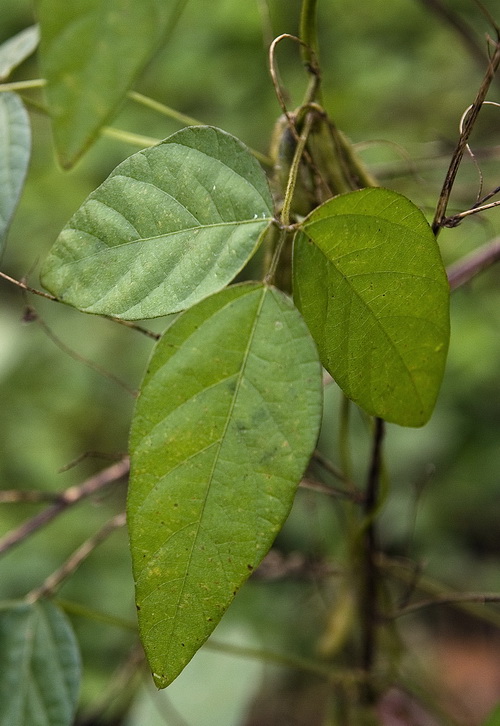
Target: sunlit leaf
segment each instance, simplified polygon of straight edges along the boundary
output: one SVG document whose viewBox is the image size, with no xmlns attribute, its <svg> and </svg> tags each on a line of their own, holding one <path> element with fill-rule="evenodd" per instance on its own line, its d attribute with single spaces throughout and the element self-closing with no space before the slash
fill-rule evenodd
<svg viewBox="0 0 500 726">
<path fill-rule="evenodd" d="M 29 117 L 20 98 L 15 93 L 0 93 L 0 256 L 3 249 L 8 229 L 22 191 L 29 162 L 31 145 L 31 134 Z"/>
<path fill-rule="evenodd" d="M 78 0 L 63 2 L 57 0 L 38 0 L 38 9 L 41 31 L 41 69 L 47 81 L 47 97 L 52 118 L 56 145 L 62 166 L 71 166 L 94 139 L 102 126 L 114 115 L 125 94 L 160 44 L 186 0 Z"/>
<path fill-rule="evenodd" d="M 308 216 L 296 238 L 294 256 L 294 297 L 306 320 L 319 349 L 323 364 L 346 394 L 369 413 L 402 425 L 419 426 L 425 424 L 433 410 L 443 375 L 449 339 L 449 285 L 434 235 L 420 210 L 406 198 L 389 190 L 374 188 L 354 192 L 331 199 Z"/>
<path fill-rule="evenodd" d="M 39 42 L 39 30 L 37 25 L 25 29 L 0 45 L 0 81 L 5 80 L 16 67 L 17 67 L 33 53 L 37 47 Z"/>
<path fill-rule="evenodd" d="M 61 233 L 43 267 L 42 282 L 54 294 L 64 301 L 84 311 L 131 319 L 154 317 L 182 310 L 222 288 L 231 281 L 253 254 L 272 217 L 272 201 L 264 172 L 246 148 L 234 137 L 212 127 L 194 127 L 180 131 L 156 146 L 134 154 L 118 166 L 109 177 L 84 203 Z"/>
<path fill-rule="evenodd" d="M 137 404 L 131 432 L 131 476 L 128 505 L 129 524 L 141 638 L 157 685 L 163 688 L 174 679 L 212 631 L 240 587 L 267 552 L 289 512 L 296 488 L 315 446 L 321 417 L 322 393 L 321 370 L 315 346 L 300 315 L 280 291 L 255 284 L 230 287 L 182 314 L 164 335 L 154 351 Z"/>
<path fill-rule="evenodd" d="M 80 670 L 79 651 L 70 625 L 65 615 L 48 601 L 34 604 L 17 603 L 0 607 L 0 726 L 72 726 L 79 688 Z"/>
</svg>

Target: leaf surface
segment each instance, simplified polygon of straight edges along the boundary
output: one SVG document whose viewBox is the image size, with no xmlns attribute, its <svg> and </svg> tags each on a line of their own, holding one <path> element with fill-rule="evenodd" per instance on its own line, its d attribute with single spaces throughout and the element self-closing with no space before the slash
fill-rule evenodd
<svg viewBox="0 0 500 726">
<path fill-rule="evenodd" d="M 6 41 L 0 45 L 0 81 L 4 81 L 9 75 L 16 68 L 34 52 L 38 45 L 39 41 L 39 27 L 35 25 L 25 29 Z"/>
<path fill-rule="evenodd" d="M 59 236 L 42 269 L 42 282 L 55 296 L 84 311 L 131 319 L 155 317 L 185 309 L 228 284 L 253 254 L 272 218 L 272 201 L 264 172 L 245 146 L 232 136 L 212 127 L 192 127 L 180 131 L 156 146 L 134 154 L 119 165 L 102 185 L 90 195 Z"/>
<path fill-rule="evenodd" d="M 79 651 L 70 625 L 65 615 L 48 601 L 33 604 L 19 603 L 3 606 L 0 611 L 0 726 L 72 726 L 79 688 L 80 672 Z"/>
<path fill-rule="evenodd" d="M 131 431 L 131 479 L 127 503 L 140 633 L 157 686 L 165 688 L 179 673 L 218 623 L 240 586 L 261 561 L 288 515 L 296 489 L 314 448 L 320 424 L 322 401 L 321 369 L 314 344 L 300 314 L 280 291 L 255 284 L 233 286 L 207 299 L 180 316 L 166 332 L 154 351 L 138 400 Z"/>
<path fill-rule="evenodd" d="M 31 133 L 29 117 L 19 96 L 13 93 L 0 93 L 0 256 L 3 250 L 9 226 L 21 194 L 29 162 L 31 147 Z"/>
<path fill-rule="evenodd" d="M 57 0 L 38 0 L 38 13 L 41 30 L 40 54 L 42 71 L 47 81 L 47 98 L 52 119 L 56 145 L 61 163 L 66 167 L 72 166 L 94 139 L 102 126 L 112 118 L 129 88 L 159 46 L 186 0 L 72 0 L 68 3 Z"/>
<path fill-rule="evenodd" d="M 318 346 L 323 364 L 347 396 L 369 413 L 401 425 L 420 426 L 426 423 L 433 410 L 443 375 L 449 339 L 449 285 L 434 235 L 420 210 L 403 196 L 385 189 L 373 188 L 345 194 L 330 200 L 310 214 L 303 223 L 294 245 L 294 298 L 305 319 Z"/>
</svg>

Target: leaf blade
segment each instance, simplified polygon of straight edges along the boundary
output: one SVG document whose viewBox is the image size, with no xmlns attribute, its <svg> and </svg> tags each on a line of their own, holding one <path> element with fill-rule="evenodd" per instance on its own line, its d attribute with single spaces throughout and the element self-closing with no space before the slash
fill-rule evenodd
<svg viewBox="0 0 500 726">
<path fill-rule="evenodd" d="M 180 311 L 227 285 L 254 253 L 272 218 L 272 201 L 264 173 L 245 146 L 232 136 L 212 127 L 193 127 L 176 133 L 158 145 L 133 155 L 119 165 L 99 188 L 90 195 L 59 236 L 42 269 L 42 283 L 63 301 L 84 311 L 133 319 L 154 317 Z"/>
<path fill-rule="evenodd" d="M 40 0 L 38 7 L 41 32 L 40 54 L 42 70 L 47 81 L 47 97 L 53 123 L 54 135 L 60 161 L 64 167 L 72 166 L 96 137 L 101 127 L 107 123 L 117 110 L 127 91 L 159 46 L 185 1 L 143 0 L 139 3 L 134 0 L 79 0 L 62 4 L 57 0 Z"/>
<path fill-rule="evenodd" d="M 0 662 L 0 726 L 70 726 L 73 721 L 79 688 L 80 668 L 78 649 L 72 630 L 64 614 L 48 601 L 33 604 L 19 603 L 0 609 L 0 648 L 2 655 Z"/>
<path fill-rule="evenodd" d="M 4 247 L 9 227 L 23 189 L 29 163 L 31 148 L 31 131 L 29 117 L 19 96 L 13 93 L 1 93 L 0 98 L 0 257 Z"/>
<path fill-rule="evenodd" d="M 169 328 L 154 352 L 137 404 L 130 439 L 132 471 L 127 505 L 141 637 L 158 687 L 164 687 L 173 680 L 212 631 L 239 588 L 266 553 L 288 513 L 298 483 L 316 442 L 321 414 L 321 372 L 314 345 L 298 313 L 280 292 L 252 284 L 228 288 L 187 311 Z"/>
<path fill-rule="evenodd" d="M 23 30 L 0 45 L 0 81 L 4 81 L 10 74 L 15 69 L 35 51 L 39 42 L 39 29 L 36 24 Z"/>
<path fill-rule="evenodd" d="M 369 413 L 406 426 L 421 426 L 428 420 L 434 407 L 444 370 L 449 337 L 449 286 L 434 236 L 422 213 L 407 199 L 392 191 L 374 187 L 333 198 L 309 215 L 295 241 L 294 258 L 294 297 L 308 324 L 319 349 L 323 364 L 348 396 Z"/>
</svg>

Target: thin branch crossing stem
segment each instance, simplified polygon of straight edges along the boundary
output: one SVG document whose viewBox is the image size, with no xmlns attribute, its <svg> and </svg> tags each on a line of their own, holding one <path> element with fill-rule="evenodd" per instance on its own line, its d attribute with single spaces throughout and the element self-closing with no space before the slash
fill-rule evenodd
<svg viewBox="0 0 500 726">
<path fill-rule="evenodd" d="M 0 541 L 0 556 L 22 542 L 72 506 L 84 499 L 89 497 L 108 486 L 126 477 L 129 473 L 130 465 L 128 457 L 124 457 L 123 459 L 95 475 L 79 485 L 71 487 L 63 492 L 56 502 L 25 522 L 17 528 L 6 534 Z"/>
</svg>

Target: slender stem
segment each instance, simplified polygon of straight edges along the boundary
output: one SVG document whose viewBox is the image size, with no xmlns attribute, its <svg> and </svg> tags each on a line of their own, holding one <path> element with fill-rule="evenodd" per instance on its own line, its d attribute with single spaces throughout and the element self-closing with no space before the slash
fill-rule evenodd
<svg viewBox="0 0 500 726">
<path fill-rule="evenodd" d="M 281 224 L 286 227 L 290 225 L 290 220 L 291 208 L 301 161 L 314 120 L 314 113 L 308 113 L 305 119 L 302 131 L 298 139 L 290 169 L 281 214 Z"/>
<path fill-rule="evenodd" d="M 42 598 L 52 596 L 67 578 L 73 574 L 90 554 L 118 528 L 123 527 L 126 523 L 126 514 L 123 512 L 113 517 L 94 535 L 85 541 L 63 564 L 63 565 L 50 575 L 41 586 L 31 591 L 26 597 L 27 602 L 32 603 L 36 602 Z"/>
<path fill-rule="evenodd" d="M 308 659 L 293 655 L 284 655 L 267 650 L 229 644 L 223 643 L 209 639 L 204 646 L 208 649 L 241 657 L 255 659 L 266 662 L 271 663 L 298 670 L 318 676 L 323 679 L 332 684 L 355 683 L 364 681 L 366 677 L 363 671 L 332 669 L 320 663 Z"/>
<path fill-rule="evenodd" d="M 23 281 L 18 280 L 0 271 L 0 278 L 7 281 L 23 290 L 52 301 L 54 302 L 63 303 L 60 299 L 50 294 L 32 287 L 28 285 Z M 159 339 L 162 335 L 146 329 L 129 321 L 124 320 L 110 316 L 103 316 L 107 319 L 135 330 L 155 340 Z"/>
<path fill-rule="evenodd" d="M 484 593 L 480 592 L 466 593 L 457 592 L 457 593 L 442 594 L 436 595 L 431 598 L 418 601 L 399 609 L 390 617 L 397 618 L 420 610 L 439 605 L 453 605 L 471 603 L 473 604 L 500 603 L 500 593 Z"/>
<path fill-rule="evenodd" d="M 128 98 L 140 104 L 164 115 L 186 126 L 200 126 L 204 125 L 201 121 L 180 112 L 162 103 L 148 97 L 135 91 L 128 91 Z M 249 148 L 250 153 L 262 164 L 269 167 L 273 167 L 273 162 L 269 157 L 254 149 Z"/>
<path fill-rule="evenodd" d="M 82 364 L 89 368 L 98 374 L 110 380 L 119 386 L 135 399 L 139 393 L 118 377 L 95 362 L 81 355 L 65 344 L 52 330 L 33 308 L 28 308 L 25 317 L 29 315 L 30 322 L 35 321 L 41 328 L 49 339 L 64 353 L 77 362 Z"/>
<path fill-rule="evenodd" d="M 378 505 L 382 464 L 382 446 L 384 434 L 384 421 L 377 417 L 375 421 L 370 469 L 369 469 L 364 510 L 366 526 L 364 534 L 363 569 L 363 577 L 364 581 L 361 593 L 361 607 L 362 649 L 361 658 L 363 667 L 368 676 L 372 673 L 375 662 L 377 644 L 376 639 L 376 631 L 378 624 L 377 602 L 378 578 L 378 572 L 376 564 L 377 538 L 375 517 Z M 368 682 L 363 694 L 363 698 L 366 704 L 374 703 L 374 694 Z"/>
<path fill-rule="evenodd" d="M 301 54 L 303 61 L 311 75 L 309 86 L 306 93 L 304 104 L 310 103 L 318 100 L 321 78 L 318 56 L 317 21 L 317 0 L 303 0 L 301 12 L 300 23 Z"/>
<path fill-rule="evenodd" d="M 500 238 L 496 238 L 447 268 L 447 274 L 451 290 L 454 290 L 468 282 L 478 274 L 500 260 Z"/>
<path fill-rule="evenodd" d="M 307 477 L 302 479 L 299 485 L 302 488 L 311 490 L 331 496 L 348 499 L 356 503 L 360 503 L 364 501 L 364 495 L 360 492 L 349 489 L 344 489 L 317 481 L 311 477 Z"/>
<path fill-rule="evenodd" d="M 30 293 L 40 296 L 55 302 L 61 302 L 57 297 L 34 288 L 28 285 L 23 281 L 19 281 L 0 271 L 0 278 L 5 280 Z"/>
<path fill-rule="evenodd" d="M 74 615 L 98 622 L 135 632 L 137 631 L 137 624 L 136 622 L 102 612 L 78 603 L 57 597 L 54 601 L 59 607 L 69 614 Z"/>
<path fill-rule="evenodd" d="M 75 504 L 127 476 L 130 468 L 129 460 L 126 456 L 120 461 L 103 470 L 79 485 L 72 486 L 61 494 L 58 501 L 35 516 L 29 519 L 17 528 L 6 534 L 0 541 L 0 555 L 19 544 Z"/>
<path fill-rule="evenodd" d="M 20 81 L 16 82 L 6 83 L 0 84 L 0 92 L 8 92 L 26 90 L 45 87 L 47 83 L 45 79 L 34 79 L 32 80 Z"/>
<path fill-rule="evenodd" d="M 161 140 L 151 137 L 141 135 L 108 126 L 101 129 L 101 134 L 108 137 L 143 148 L 150 147 L 160 143 Z"/>
<path fill-rule="evenodd" d="M 446 215 L 447 206 L 462 159 L 467 146 L 468 140 L 473 129 L 491 83 L 500 64 L 500 42 L 495 45 L 495 51 L 490 61 L 486 72 L 478 92 L 474 101 L 466 115 L 457 145 L 451 160 L 443 185 L 438 202 L 432 227 L 435 234 L 438 234 Z"/>
</svg>

